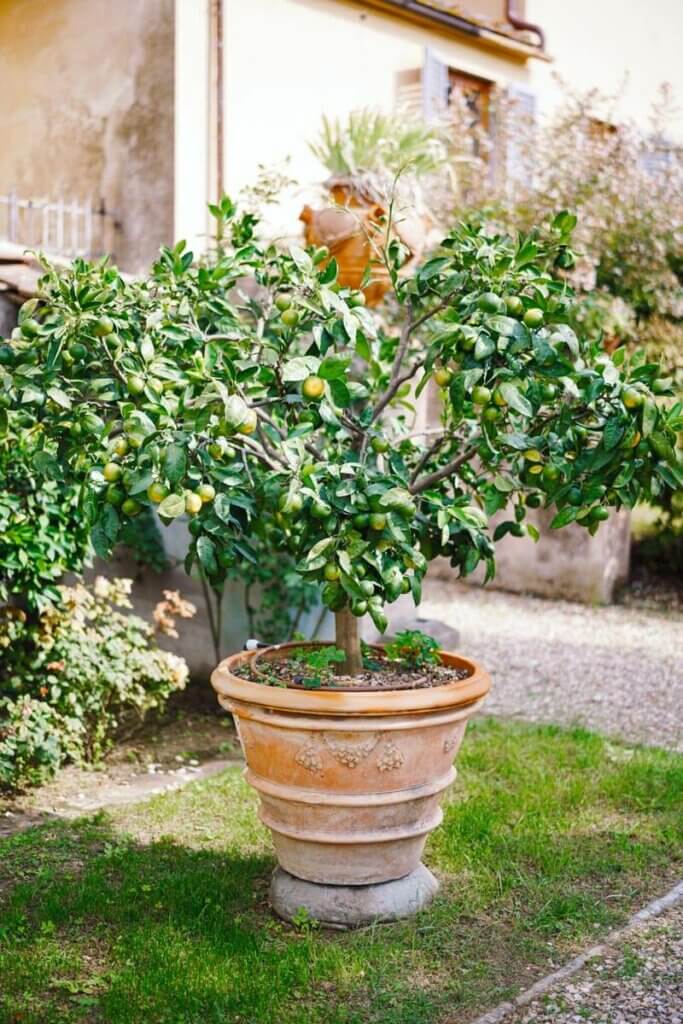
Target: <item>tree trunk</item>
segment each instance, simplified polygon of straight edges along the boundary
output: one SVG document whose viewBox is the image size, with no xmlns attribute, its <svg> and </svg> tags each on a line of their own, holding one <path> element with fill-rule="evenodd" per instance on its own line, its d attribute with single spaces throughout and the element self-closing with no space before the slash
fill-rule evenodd
<svg viewBox="0 0 683 1024">
<path fill-rule="evenodd" d="M 362 661 L 359 626 L 361 620 L 352 614 L 350 609 L 346 608 L 335 613 L 336 646 L 345 653 L 345 661 L 338 664 L 337 669 L 338 674 L 357 676 L 362 672 Z"/>
</svg>

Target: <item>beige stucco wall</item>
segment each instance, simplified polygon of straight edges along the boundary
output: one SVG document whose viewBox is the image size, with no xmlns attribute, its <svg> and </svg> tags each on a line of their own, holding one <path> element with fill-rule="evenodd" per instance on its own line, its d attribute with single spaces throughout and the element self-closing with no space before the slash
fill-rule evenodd
<svg viewBox="0 0 683 1024">
<path fill-rule="evenodd" d="M 453 35 L 447 36 L 356 4 L 328 0 L 225 0 L 226 158 L 228 185 L 235 189 L 252 180 L 259 164 L 277 162 L 290 155 L 293 176 L 303 182 L 320 178 L 320 166 L 306 144 L 318 134 L 323 113 L 330 117 L 343 116 L 354 109 L 370 105 L 390 110 L 394 104 L 397 72 L 422 67 L 425 47 L 436 48 L 442 60 L 465 71 L 488 78 L 523 81 L 526 76 L 524 66 L 468 44 Z"/>
<path fill-rule="evenodd" d="M 276 166 L 289 158 L 288 171 L 302 185 L 299 193 L 270 215 L 274 231 L 298 232 L 297 213 L 311 183 L 319 181 L 323 172 L 306 145 L 318 132 L 323 112 L 334 118 L 361 106 L 393 107 L 397 71 L 422 67 L 426 47 L 449 66 L 534 93 L 540 110 L 549 110 L 561 96 L 556 74 L 575 87 L 614 90 L 629 76 L 620 113 L 646 124 L 651 102 L 661 81 L 668 81 L 683 99 L 683 64 L 676 49 L 683 34 L 683 6 L 679 0 L 659 0 L 648 7 L 619 0 L 575 0 L 571 5 L 553 0 L 528 0 L 526 17 L 543 25 L 552 62 L 522 61 L 483 48 L 465 36 L 419 26 L 400 17 L 381 13 L 364 4 L 343 0 L 224 0 L 224 110 L 226 187 L 233 194 L 255 179 L 259 165 Z M 208 80 L 208 0 L 176 0 L 177 17 L 192 21 L 179 36 L 178 95 L 185 109 L 195 111 L 178 133 L 177 156 L 182 166 L 176 196 L 176 222 L 183 237 L 201 235 L 208 226 L 200 198 L 209 196 L 208 154 L 210 147 L 204 104 L 194 95 Z M 669 126 L 673 137 L 681 135 L 681 123 Z M 192 152 L 192 164 L 182 156 Z"/>
<path fill-rule="evenodd" d="M 534 61 L 529 65 L 530 83 L 543 107 L 551 107 L 561 93 L 555 74 L 578 89 L 585 90 L 596 88 L 607 93 L 618 92 L 623 85 L 623 95 L 617 111 L 619 115 L 634 119 L 644 127 L 648 125 L 652 101 L 661 83 L 670 83 L 679 103 L 683 105 L 683 61 L 680 54 L 683 35 L 683 3 L 679 0 L 657 0 L 648 4 L 627 0 L 573 0 L 569 3 L 552 0 L 527 0 L 526 16 L 530 21 L 540 23 L 546 31 L 546 49 L 553 58 L 552 65 Z M 668 134 L 678 140 L 683 140 L 683 119 L 680 114 L 667 126 Z"/>
<path fill-rule="evenodd" d="M 122 221 L 116 237 L 116 258 L 124 269 L 137 270 L 153 257 L 160 243 L 170 241 L 173 233 L 173 93 L 174 83 L 173 0 L 0 0 L 0 122 L 3 136 L 0 148 L 0 194 L 15 186 L 20 195 L 104 200 Z"/>
</svg>

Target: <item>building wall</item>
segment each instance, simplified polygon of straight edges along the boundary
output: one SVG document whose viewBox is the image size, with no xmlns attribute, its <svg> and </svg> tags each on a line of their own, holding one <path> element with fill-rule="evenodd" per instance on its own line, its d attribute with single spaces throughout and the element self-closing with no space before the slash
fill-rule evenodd
<svg viewBox="0 0 683 1024">
<path fill-rule="evenodd" d="M 170 242 L 173 232 L 173 172 L 174 0 L 38 0 L 0 0 L 0 122 L 4 134 L 0 151 L 0 194 L 15 188 L 21 196 L 103 200 L 122 222 L 115 236 L 115 256 L 122 268 L 135 271 L 149 262 L 162 242 Z"/>
<path fill-rule="evenodd" d="M 541 106 L 550 107 L 556 102 L 561 92 L 556 74 L 581 91 L 595 88 L 611 94 L 624 88 L 617 113 L 623 117 L 632 118 L 645 128 L 648 124 L 652 101 L 663 81 L 670 84 L 679 104 L 683 104 L 683 62 L 680 56 L 680 42 L 683 35 L 683 5 L 680 0 L 661 0 L 648 4 L 619 0 L 574 0 L 570 4 L 554 0 L 527 0 L 526 16 L 529 21 L 541 23 L 546 32 L 546 50 L 554 59 L 552 65 L 534 61 L 530 65 L 530 84 L 538 94 Z M 679 114 L 669 126 L 671 138 L 683 141 L 683 119 Z"/>
<path fill-rule="evenodd" d="M 225 0 L 225 99 L 226 169 L 228 188 L 236 190 L 252 181 L 260 164 L 275 165 L 289 156 L 292 176 L 304 184 L 321 178 L 321 168 L 307 146 L 318 134 L 323 113 L 330 117 L 343 117 L 351 110 L 367 106 L 390 110 L 394 104 L 397 72 L 422 67 L 425 47 L 435 48 L 442 60 L 472 74 L 498 80 L 525 82 L 527 74 L 524 66 L 460 40 L 354 3 L 320 0 Z"/>
<path fill-rule="evenodd" d="M 390 110 L 394 102 L 397 72 L 421 67 L 428 46 L 441 61 L 466 72 L 534 93 L 539 110 L 550 110 L 562 94 L 557 75 L 576 88 L 618 89 L 627 78 L 620 113 L 646 124 L 652 100 L 662 80 L 670 82 L 678 96 L 683 98 L 683 65 L 675 48 L 683 30 L 683 7 L 678 0 L 661 0 L 647 8 L 620 0 L 576 0 L 570 5 L 551 0 L 529 0 L 524 15 L 544 28 L 552 63 L 520 59 L 483 48 L 475 42 L 436 27 L 430 29 L 350 0 L 224 0 L 225 120 L 225 172 L 227 189 L 233 194 L 254 180 L 260 166 L 284 166 L 301 185 L 301 192 L 274 216 L 273 227 L 285 232 L 298 232 L 296 216 L 307 187 L 325 175 L 307 145 L 319 132 L 322 114 L 342 117 L 353 109 L 370 105 Z M 183 235 L 207 230 L 197 195 L 208 195 L 206 168 L 199 158 L 195 172 L 188 172 L 179 187 L 193 208 L 194 224 L 182 223 Z M 184 65 L 194 77 L 207 60 L 204 35 L 186 33 Z M 679 137 L 682 125 L 671 125 L 671 135 Z M 187 137 L 196 138 L 198 128 L 194 123 Z M 180 10 L 192 0 L 176 0 Z"/>
</svg>

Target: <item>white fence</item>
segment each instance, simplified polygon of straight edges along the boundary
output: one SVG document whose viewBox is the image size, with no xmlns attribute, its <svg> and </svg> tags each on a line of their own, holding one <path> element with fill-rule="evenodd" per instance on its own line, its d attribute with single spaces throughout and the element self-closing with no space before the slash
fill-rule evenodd
<svg viewBox="0 0 683 1024">
<path fill-rule="evenodd" d="M 21 198 L 13 191 L 8 194 L 0 195 L 0 239 L 15 243 L 27 249 L 37 249 L 53 256 L 95 258 L 106 253 L 113 253 L 116 223 L 112 214 L 107 211 L 103 200 L 97 208 L 92 203 L 75 199 L 50 201 L 46 198 Z"/>
</svg>

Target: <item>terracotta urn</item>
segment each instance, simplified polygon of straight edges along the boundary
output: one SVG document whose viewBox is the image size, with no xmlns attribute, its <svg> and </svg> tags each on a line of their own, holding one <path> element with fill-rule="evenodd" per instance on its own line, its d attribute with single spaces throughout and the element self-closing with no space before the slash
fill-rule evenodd
<svg viewBox="0 0 683 1024">
<path fill-rule="evenodd" d="M 377 305 L 391 288 L 391 279 L 389 273 L 379 257 L 378 246 L 383 245 L 387 210 L 380 197 L 349 180 L 332 178 L 328 183 L 332 205 L 316 210 L 305 204 L 300 216 L 305 226 L 304 235 L 308 245 L 327 246 L 339 267 L 338 281 L 345 287 L 359 289 L 369 267 L 369 279 L 363 289 L 367 304 L 371 306 Z M 421 255 L 425 244 L 426 227 L 418 217 L 399 216 L 393 226 L 393 234 L 400 239 L 411 255 L 402 269 L 407 270 Z"/>
<path fill-rule="evenodd" d="M 420 862 L 427 836 L 442 820 L 440 800 L 455 778 L 453 762 L 462 741 L 467 721 L 481 706 L 491 684 L 488 675 L 470 659 L 442 651 L 442 664 L 467 670 L 467 677 L 444 685 L 402 690 L 309 689 L 268 685 L 242 677 L 247 665 L 257 668 L 296 645 L 283 645 L 260 652 L 244 652 L 225 659 L 211 676 L 221 706 L 232 713 L 247 763 L 246 778 L 260 796 L 260 819 L 270 829 L 279 865 L 271 890 L 274 908 L 290 920 L 301 906 L 321 922 L 342 927 L 405 916 L 427 903 L 438 883 Z"/>
</svg>

